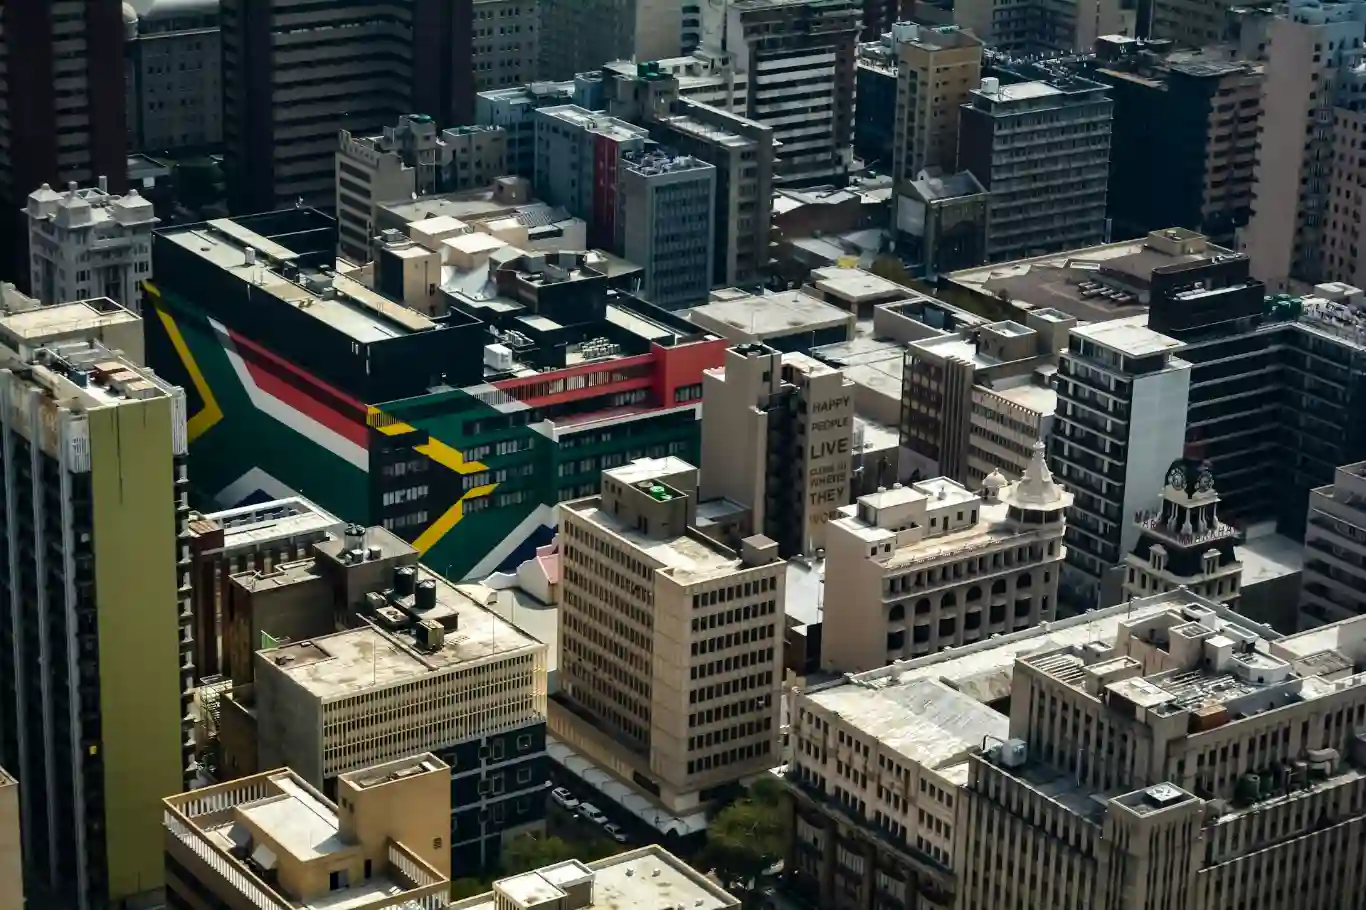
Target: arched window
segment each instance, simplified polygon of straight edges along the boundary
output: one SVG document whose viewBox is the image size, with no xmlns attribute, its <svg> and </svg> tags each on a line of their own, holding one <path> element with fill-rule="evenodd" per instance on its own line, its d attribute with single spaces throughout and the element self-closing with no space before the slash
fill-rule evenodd
<svg viewBox="0 0 1366 910">
<path fill-rule="evenodd" d="M 889 609 L 889 621 L 896 621 L 903 620 L 905 615 L 904 605 L 900 603 L 896 603 Z"/>
</svg>

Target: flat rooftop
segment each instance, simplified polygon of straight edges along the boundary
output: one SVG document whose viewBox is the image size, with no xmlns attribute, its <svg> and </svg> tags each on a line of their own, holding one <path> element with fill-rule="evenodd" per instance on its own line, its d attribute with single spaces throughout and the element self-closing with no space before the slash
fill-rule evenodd
<svg viewBox="0 0 1366 910">
<path fill-rule="evenodd" d="M 121 324 L 135 324 L 140 322 L 139 317 L 109 298 L 93 299 L 31 309 L 0 316 L 0 337 L 9 337 L 21 343 L 71 332 L 95 330 Z"/>
<path fill-rule="evenodd" d="M 753 140 L 725 128 L 708 123 L 687 115 L 675 115 L 661 118 L 659 122 L 687 135 L 733 149 L 743 149 L 756 145 Z"/>
<path fill-rule="evenodd" d="M 1184 347 L 1183 342 L 1149 329 L 1146 314 L 1077 327 L 1072 330 L 1072 334 L 1112 350 L 1135 357 L 1142 357 L 1167 352 L 1174 352 Z"/>
<path fill-rule="evenodd" d="M 308 500 L 300 496 L 190 517 L 191 533 L 198 535 L 222 528 L 224 535 L 223 552 L 230 552 L 243 548 L 256 547 L 269 542 L 330 533 L 339 535 L 345 525 L 340 519 Z"/>
<path fill-rule="evenodd" d="M 1031 383 L 1024 383 L 1004 388 L 992 388 L 990 391 L 1006 400 L 1044 415 L 1053 415 L 1056 411 L 1058 395 L 1056 389 Z"/>
<path fill-rule="evenodd" d="M 729 338 L 741 335 L 760 339 L 822 329 L 849 323 L 854 317 L 848 310 L 830 304 L 799 289 L 761 295 L 745 295 L 731 299 L 716 300 L 691 309 L 688 317 L 702 316 L 701 320 L 693 319 L 702 327 L 724 332 L 727 327 L 738 331 Z"/>
<path fill-rule="evenodd" d="M 566 104 L 539 108 L 536 116 L 554 119 L 586 131 L 601 135 L 617 141 L 648 138 L 648 130 L 601 112 L 591 111 L 574 104 Z"/>
<path fill-rule="evenodd" d="M 570 510 L 582 518 L 623 539 L 637 554 L 656 563 L 656 568 L 681 584 L 688 585 L 726 576 L 745 569 L 738 557 L 714 542 L 690 535 L 665 538 L 651 537 L 620 521 L 615 516 L 601 508 L 602 500 L 600 496 L 560 504 L 560 508 Z"/>
<path fill-rule="evenodd" d="M 909 347 L 913 354 L 926 354 L 946 361 L 953 360 L 969 363 L 979 370 L 1001 363 L 997 359 L 979 351 L 978 346 L 972 338 L 961 334 L 949 334 L 913 342 Z"/>
<path fill-rule="evenodd" d="M 855 301 L 874 297 L 888 301 L 895 299 L 917 297 L 919 293 L 889 280 L 862 269 L 835 266 L 815 269 L 811 272 L 810 283 L 818 289 Z"/>
</svg>

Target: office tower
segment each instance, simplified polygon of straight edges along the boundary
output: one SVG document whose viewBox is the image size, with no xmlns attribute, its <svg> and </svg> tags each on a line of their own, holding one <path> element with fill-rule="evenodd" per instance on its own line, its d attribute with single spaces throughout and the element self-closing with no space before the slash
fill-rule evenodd
<svg viewBox="0 0 1366 910">
<path fill-rule="evenodd" d="M 540 0 L 540 78 L 554 80 L 572 79 L 577 74 L 600 68 L 609 61 L 622 60 L 646 61 L 674 57 L 693 50 L 698 43 L 699 13 L 695 6 L 675 0 Z"/>
<path fill-rule="evenodd" d="M 132 189 L 125 196 L 109 195 L 105 178 L 101 177 L 97 188 L 78 189 L 74 182 L 62 193 L 45 184 L 29 194 L 26 209 L 30 257 L 29 284 L 32 295 L 45 304 L 56 304 L 96 297 L 108 297 L 137 314 L 141 307 L 141 283 L 152 278 L 151 234 L 157 222 L 152 204 Z"/>
<path fill-rule="evenodd" d="M 597 72 L 578 75 L 579 80 L 591 75 L 599 78 L 603 97 L 601 108 L 613 115 L 632 122 L 645 123 L 660 115 L 676 102 L 682 100 L 713 107 L 722 111 L 744 114 L 748 90 L 748 74 L 737 71 L 733 54 L 715 47 L 697 49 L 684 55 L 646 61 L 618 60 L 607 63 Z"/>
<path fill-rule="evenodd" d="M 334 203 L 334 157 L 339 129 L 359 136 L 376 135 L 401 115 L 419 110 L 450 126 L 470 122 L 474 93 L 472 61 L 473 0 L 381 0 L 373 5 L 338 7 L 301 0 L 223 0 L 222 11 L 224 122 L 224 161 L 230 210 L 244 214 L 295 206 L 299 201 L 330 210 Z"/>
<path fill-rule="evenodd" d="M 1129 38 L 1107 37 L 1097 42 L 1098 64 L 1091 69 L 1091 77 L 1110 86 L 1113 109 L 1108 208 L 1114 237 L 1136 236 L 1175 225 L 1189 226 L 1225 246 L 1233 245 L 1235 231 L 1246 226 L 1252 207 L 1253 173 L 1261 116 L 1264 64 L 1198 52 L 1169 52 Z M 1152 128 L 1161 119 L 1162 128 Z"/>
<path fill-rule="evenodd" d="M 1238 608 L 1242 567 L 1234 548 L 1239 532 L 1221 520 L 1217 512 L 1220 500 L 1209 463 L 1183 457 L 1169 465 L 1157 507 L 1142 510 L 1135 519 L 1140 531 L 1134 549 L 1125 555 L 1124 600 L 1181 589 L 1233 609 Z"/>
<path fill-rule="evenodd" d="M 642 298 L 667 309 L 677 309 L 706 301 L 711 282 L 714 233 L 716 168 L 705 162 L 659 145 L 645 151 L 625 153 L 618 172 L 619 215 L 617 247 L 627 259 L 642 266 L 644 270 Z"/>
<path fill-rule="evenodd" d="M 749 91 L 745 117 L 773 128 L 777 150 L 774 177 L 780 182 L 815 182 L 837 178 L 848 172 L 852 159 L 856 51 L 861 11 L 859 0 L 732 0 L 706 12 L 724 19 L 724 49 L 735 55 L 736 71 L 747 74 Z"/>
<path fill-rule="evenodd" d="M 425 560 L 449 578 L 479 577 L 520 562 L 553 535 L 555 503 L 593 492 L 600 470 L 646 454 L 698 458 L 701 371 L 721 363 L 726 343 L 677 316 L 649 309 L 622 291 L 634 272 L 598 253 L 557 252 L 554 210 L 502 191 L 479 194 L 468 205 L 440 196 L 438 208 L 461 216 L 396 221 L 416 239 L 383 246 L 369 285 L 334 271 L 337 232 L 331 220 L 308 208 L 165 229 L 153 237 L 158 280 L 148 291 L 148 353 L 155 369 L 190 390 L 190 447 L 199 502 L 221 508 L 302 495 L 335 516 L 388 528 L 418 546 Z M 418 274 L 445 254 L 449 272 L 441 288 Z M 529 247 L 534 232 L 549 235 L 542 248 Z"/>
<path fill-rule="evenodd" d="M 561 105 L 536 109 L 534 183 L 536 194 L 550 204 L 562 207 L 572 215 L 588 222 L 590 243 L 596 246 L 610 247 L 618 238 L 617 222 L 620 212 L 618 180 L 623 156 L 629 152 L 644 152 L 649 142 L 648 130 L 641 127 L 573 105 Z"/>
<path fill-rule="evenodd" d="M 563 579 L 559 648 L 560 695 L 551 703 L 551 732 L 674 814 L 694 812 L 716 799 L 726 786 L 772 767 L 777 757 L 785 566 L 776 543 L 759 534 L 741 539 L 738 554 L 697 533 L 697 469 L 678 458 L 640 460 L 603 472 L 601 495 L 562 504 L 560 514 Z"/>
<path fill-rule="evenodd" d="M 661 142 L 715 167 L 715 197 L 713 227 L 711 286 L 748 286 L 761 282 L 767 268 L 774 159 L 773 129 L 741 116 L 688 100 L 677 101 L 651 125 L 651 136 Z"/>
<path fill-rule="evenodd" d="M 1366 464 L 1358 463 L 1337 468 L 1332 483 L 1310 492 L 1305 534 L 1305 554 L 1299 610 L 1300 628 L 1310 628 L 1366 614 L 1366 559 L 1363 555 L 1363 515 L 1366 511 Z"/>
<path fill-rule="evenodd" d="M 228 579 L 233 574 L 249 571 L 267 572 L 279 564 L 306 558 L 314 544 L 341 535 L 345 523 L 307 500 L 296 497 L 206 514 L 190 513 L 189 532 L 192 586 L 191 600 L 195 649 L 195 668 L 201 678 L 221 673 L 219 624 L 225 613 Z"/>
<path fill-rule="evenodd" d="M 1055 365 L 1077 320 L 1055 310 L 1042 309 L 1026 314 L 1026 325 L 1010 321 L 982 324 L 977 320 L 960 321 L 952 316 L 923 330 L 921 339 L 908 343 L 902 381 L 901 445 L 908 453 L 910 466 L 921 476 L 947 476 L 977 491 L 986 476 L 999 469 L 1012 479 L 1019 479 L 1032 456 L 1034 443 L 1043 437 L 1056 405 L 1056 394 L 1043 379 Z"/>
<path fill-rule="evenodd" d="M 914 5 L 906 0 L 863 0 L 862 29 L 860 41 L 876 41 L 889 31 L 897 23 L 909 19 Z"/>
<path fill-rule="evenodd" d="M 20 352 L 0 349 L 4 408 L 0 408 L 0 474 L 7 494 L 0 509 L 8 567 L 0 576 L 0 625 L 12 632 L 0 654 L 0 762 L 19 778 L 26 888 L 33 905 L 99 909 L 156 889 L 162 881 L 156 803 L 163 795 L 180 791 L 192 777 L 189 731 L 193 673 L 185 544 L 185 406 L 183 393 L 132 361 L 94 341 L 79 340 L 91 307 L 79 304 L 27 311 L 3 318 L 8 338 L 65 327 L 67 339 Z"/>
<path fill-rule="evenodd" d="M 540 21 L 538 0 L 474 0 L 472 54 L 474 90 L 481 91 L 534 82 L 540 77 L 539 43 Z"/>
<path fill-rule="evenodd" d="M 826 527 L 825 581 L 833 595 L 825 600 L 821 661 L 826 669 L 855 673 L 1015 631 L 1054 618 L 1061 565 L 1064 558 L 1064 513 L 1073 498 L 1054 482 L 1044 462 L 1043 443 L 1038 441 L 1029 469 L 1018 483 L 1009 484 L 999 472 L 988 476 L 979 495 L 944 477 L 862 495 Z"/>
<path fill-rule="evenodd" d="M 124 68 L 124 30 L 120 0 L 56 0 L 40 3 L 6 3 L 0 11 L 0 55 L 7 75 L 0 87 L 0 104 L 6 112 L 6 128 L 0 132 L 0 204 L 9 215 L 0 219 L 0 241 L 9 252 L 0 262 L 5 278 L 23 284 L 30 276 L 25 244 L 27 221 L 19 213 L 28 194 L 41 185 L 93 184 L 100 175 L 108 175 L 116 192 L 123 188 L 126 174 L 126 152 Z"/>
<path fill-rule="evenodd" d="M 1326 225 L 1344 201 L 1335 191 L 1340 185 L 1333 180 L 1338 116 L 1348 128 L 1355 119 L 1350 109 L 1363 77 L 1357 73 L 1366 26 L 1366 5 L 1358 0 L 1342 2 L 1297 0 L 1269 26 L 1263 97 L 1263 129 L 1254 176 L 1254 201 L 1251 219 L 1243 236 L 1243 249 L 1253 262 L 1253 274 L 1274 290 L 1286 290 L 1290 279 L 1313 283 L 1334 279 L 1352 261 L 1349 250 L 1325 245 Z"/>
<path fill-rule="evenodd" d="M 1123 0 L 1030 0 L 1022 4 L 1009 0 L 963 0 L 953 5 L 953 22 L 960 27 L 969 30 L 989 46 L 1011 56 L 1040 58 L 1092 53 L 1097 38 L 1108 35 L 1127 34 L 1133 30 L 1125 21 L 1134 15 L 1126 10 Z"/>
<path fill-rule="evenodd" d="M 1101 605 L 1119 600 L 1112 569 L 1134 548 L 1139 532 L 1131 517 L 1158 500 L 1168 466 L 1183 455 L 1192 365 L 1176 356 L 1183 344 L 1146 327 L 1147 316 L 1136 316 L 1072 328 L 1068 349 L 1060 357 L 1057 382 L 1057 406 L 1048 456 L 1053 473 L 1075 496 L 1067 518 L 1068 559 L 1063 579 L 1063 597 L 1094 606 L 1098 595 Z"/>
<path fill-rule="evenodd" d="M 1099 243 L 1106 238 L 1106 203 L 1112 105 L 1105 85 L 1075 76 L 1049 77 L 1032 81 L 1004 85 L 995 77 L 984 78 L 962 109 L 957 166 L 972 173 L 989 193 L 986 261 L 993 262 Z"/>
<path fill-rule="evenodd" d="M 257 623 L 280 644 L 255 652 L 251 691 L 224 710 L 250 711 L 255 720 L 256 768 L 287 766 L 313 785 L 331 793 L 336 777 L 429 750 L 449 765 L 448 849 L 453 869 L 487 868 L 497 863 L 503 843 L 517 833 L 542 828 L 544 816 L 547 645 L 531 638 L 440 576 L 402 564 L 344 601 L 330 601 L 337 612 L 356 611 L 356 628 L 299 640 L 258 614 Z M 351 548 L 341 539 L 319 555 L 320 562 L 392 565 L 392 557 L 413 552 L 390 535 L 377 545 L 372 532 Z M 294 589 L 300 604 L 322 594 L 321 586 L 306 579 Z M 277 602 L 271 610 L 285 620 L 284 604 Z M 298 577 L 285 568 L 284 584 Z M 401 730 L 393 727 L 397 716 L 405 718 Z M 353 585 L 366 580 L 357 572 Z"/>
<path fill-rule="evenodd" d="M 814 553 L 823 546 L 824 525 L 849 501 L 853 415 L 853 384 L 839 371 L 800 353 L 784 354 L 762 343 L 742 343 L 726 350 L 724 367 L 703 373 L 702 464 L 701 500 L 726 499 L 750 511 L 750 527 L 776 541 L 785 557 Z"/>
<path fill-rule="evenodd" d="M 143 0 L 136 4 L 123 4 L 128 78 L 127 126 L 130 148 L 153 153 L 216 151 L 222 142 L 222 98 L 221 48 L 218 0 Z"/>
<path fill-rule="evenodd" d="M 895 110 L 898 88 L 898 63 L 891 33 L 857 44 L 855 96 L 854 154 L 870 166 L 885 169 L 890 167 L 893 157 L 893 139 L 895 132 L 895 120 L 886 116 L 887 110 Z"/>
<path fill-rule="evenodd" d="M 12 775 L 0 768 L 0 910 L 24 910 L 23 862 L 21 841 L 19 793 L 18 783 Z"/>
<path fill-rule="evenodd" d="M 334 803 L 292 770 L 284 768 L 166 798 L 162 845 L 167 873 L 167 896 L 172 906 L 268 907 L 373 906 L 382 899 L 417 906 L 444 906 L 449 899 L 450 855 L 443 845 L 449 825 L 450 769 L 435 756 L 419 754 L 342 776 Z"/>
<path fill-rule="evenodd" d="M 960 110 L 970 99 L 969 92 L 978 86 L 981 76 L 982 42 L 975 36 L 954 26 L 923 28 L 911 22 L 900 22 L 892 26 L 891 39 L 897 72 L 892 169 L 893 179 L 900 188 L 912 181 L 926 168 L 952 169 L 957 159 Z"/>
<path fill-rule="evenodd" d="M 564 105 L 575 101 L 575 81 L 562 82 L 538 82 L 517 86 L 480 92 L 475 100 L 475 119 L 478 124 L 501 127 L 506 133 L 507 158 L 506 173 L 532 179 L 535 174 L 535 110 L 541 107 Z"/>
<path fill-rule="evenodd" d="M 676 910 L 678 895 L 688 894 L 691 907 L 713 910 L 738 910 L 741 902 L 717 886 L 710 877 L 690 867 L 658 845 L 650 845 L 589 863 L 570 860 L 492 882 L 492 891 L 453 906 L 460 907 L 523 907 L 542 898 L 565 910 L 613 910 L 628 907 L 638 910 Z"/>
</svg>

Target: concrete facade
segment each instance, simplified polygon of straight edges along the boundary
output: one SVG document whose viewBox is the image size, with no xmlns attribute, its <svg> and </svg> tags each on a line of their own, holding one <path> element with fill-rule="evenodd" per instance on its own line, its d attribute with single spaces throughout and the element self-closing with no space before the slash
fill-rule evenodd
<svg viewBox="0 0 1366 910">
<path fill-rule="evenodd" d="M 608 247 L 616 240 L 620 208 L 618 184 L 623 155 L 645 151 L 649 138 L 647 129 L 574 105 L 559 105 L 535 110 L 535 192 L 538 197 L 553 205 L 560 206 L 588 223 L 590 245 Z"/>
<path fill-rule="evenodd" d="M 538 0 L 475 0 L 473 11 L 473 49 L 474 88 L 478 92 L 535 82 L 540 76 L 540 14 Z"/>
<path fill-rule="evenodd" d="M 1339 467 L 1333 483 L 1312 491 L 1309 500 L 1305 539 L 1305 558 L 1300 599 L 1299 624 L 1302 629 L 1366 614 L 1366 462 Z"/>
<path fill-rule="evenodd" d="M 602 473 L 602 495 L 560 504 L 563 583 L 560 629 L 560 702 L 552 702 L 551 729 L 556 738 L 604 767 L 623 782 L 675 814 L 697 810 L 714 799 L 722 787 L 772 767 L 777 758 L 785 568 L 776 543 L 758 534 L 741 539 L 738 554 L 697 533 L 697 469 L 677 458 L 642 459 Z"/>
<path fill-rule="evenodd" d="M 24 910 L 23 864 L 20 825 L 19 791 L 17 780 L 0 767 L 0 910 Z"/>
<path fill-rule="evenodd" d="M 155 153 L 176 150 L 215 150 L 222 142 L 222 104 L 221 41 L 219 22 L 219 3 L 214 0 L 141 0 L 134 4 L 124 4 L 127 71 L 127 112 L 129 140 L 133 149 Z"/>
<path fill-rule="evenodd" d="M 606 63 L 617 60 L 647 61 L 674 57 L 697 47 L 698 11 L 685 12 L 687 5 L 678 0 L 540 0 L 541 31 L 540 48 L 540 77 L 548 79 L 571 79 L 577 74 L 602 67 Z"/>
<path fill-rule="evenodd" d="M 922 28 L 915 23 L 899 23 L 892 25 L 891 38 L 897 69 L 897 91 L 894 123 L 892 173 L 895 186 L 900 192 L 926 168 L 934 167 L 952 171 L 957 161 L 959 122 L 962 106 L 969 102 L 969 92 L 980 83 L 983 42 L 971 33 L 952 26 Z"/>
<path fill-rule="evenodd" d="M 1075 53 L 1090 53 L 1098 36 L 1133 33 L 1131 13 L 1126 14 L 1118 0 L 1031 0 L 1025 3 L 1015 3 L 1008 0 L 963 0 L 953 5 L 953 22 L 958 26 L 969 30 L 992 47 L 1013 55 L 1041 55 L 1045 57 Z"/>
<path fill-rule="evenodd" d="M 643 297 L 651 303 L 673 310 L 706 300 L 712 271 L 716 169 L 707 163 L 662 147 L 655 147 L 647 151 L 624 155 L 619 173 L 621 217 L 618 226 L 620 242 L 618 248 L 627 259 L 644 267 Z"/>
<path fill-rule="evenodd" d="M 530 179 L 535 175 L 535 110 L 540 107 L 571 103 L 575 97 L 575 82 L 538 82 L 509 88 L 479 92 L 475 104 L 475 119 L 478 124 L 501 127 L 507 133 L 507 173 Z"/>
</svg>

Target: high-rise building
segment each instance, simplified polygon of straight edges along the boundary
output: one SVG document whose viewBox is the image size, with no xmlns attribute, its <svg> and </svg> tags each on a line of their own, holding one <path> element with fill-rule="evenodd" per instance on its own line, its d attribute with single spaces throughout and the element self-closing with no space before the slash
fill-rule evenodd
<svg viewBox="0 0 1366 910">
<path fill-rule="evenodd" d="M 1074 327 L 1058 366 L 1056 411 L 1048 455 L 1053 472 L 1075 496 L 1067 518 L 1067 561 L 1063 597 L 1090 606 L 1118 601 L 1119 589 L 1114 569 L 1134 547 L 1141 529 L 1131 519 L 1159 499 L 1168 466 L 1183 455 L 1192 365 L 1176 356 L 1183 343 L 1147 328 L 1145 315 Z"/>
<path fill-rule="evenodd" d="M 28 223 L 28 248 L 30 252 L 30 294 L 45 304 L 55 304 L 106 296 L 137 314 L 141 305 L 141 283 L 152 278 L 152 231 L 157 223 L 152 204 L 134 189 L 123 196 L 109 195 L 105 178 L 101 177 L 97 188 L 78 189 L 74 183 L 61 193 L 45 184 L 29 194 L 25 211 Z"/>
<path fill-rule="evenodd" d="M 572 79 L 577 74 L 600 68 L 607 62 L 618 60 L 648 61 L 672 57 L 695 50 L 699 39 L 699 14 L 696 6 L 676 0 L 539 0 L 540 22 L 540 77 L 553 80 Z"/>
<path fill-rule="evenodd" d="M 923 28 L 911 22 L 899 22 L 892 26 L 890 39 L 896 65 L 897 83 L 892 151 L 892 174 L 897 187 L 903 187 L 927 168 L 953 169 L 958 157 L 958 135 L 961 110 L 970 99 L 970 91 L 978 87 L 981 75 L 982 41 L 971 33 L 954 26 Z"/>
<path fill-rule="evenodd" d="M 619 60 L 609 62 L 598 71 L 578 75 L 578 80 L 597 76 L 603 95 L 601 107 L 609 113 L 632 122 L 647 122 L 679 100 L 712 106 L 722 111 L 744 114 L 748 90 L 748 74 L 737 71 L 733 54 L 715 47 L 697 49 L 685 55 L 645 61 Z"/>
<path fill-rule="evenodd" d="M 1170 464 L 1156 509 L 1144 509 L 1135 519 L 1141 530 L 1133 550 L 1125 555 L 1124 600 L 1182 589 L 1232 609 L 1238 609 L 1242 570 L 1235 548 L 1239 532 L 1219 518 L 1218 507 L 1220 501 L 1209 464 L 1185 457 Z"/>
<path fill-rule="evenodd" d="M 540 2 L 536 0 L 474 0 L 472 55 L 474 90 L 483 91 L 534 82 L 540 77 Z"/>
<path fill-rule="evenodd" d="M 986 261 L 994 262 L 1099 243 L 1106 238 L 1106 209 L 1112 104 L 1105 85 L 1075 76 L 1050 77 L 1040 72 L 1035 80 L 1007 84 L 995 77 L 984 78 L 962 109 L 958 151 L 958 168 L 971 171 L 988 193 Z"/>
<path fill-rule="evenodd" d="M 435 756 L 420 754 L 343 775 L 338 781 L 335 803 L 291 769 L 283 768 L 165 798 L 162 841 L 169 905 L 315 909 L 327 906 L 445 906 L 449 900 L 451 860 L 444 841 L 449 827 L 450 768 Z"/>
<path fill-rule="evenodd" d="M 127 125 L 130 148 L 151 153 L 216 151 L 222 142 L 223 110 L 219 0 L 140 0 L 123 4 L 127 62 Z"/>
<path fill-rule="evenodd" d="M 719 20 L 713 31 L 724 36 L 724 49 L 735 56 L 737 71 L 747 74 L 749 89 L 745 117 L 772 128 L 777 149 L 775 179 L 781 182 L 817 182 L 845 175 L 852 163 L 857 44 L 861 23 L 860 0 L 731 0 L 704 7 L 704 14 Z"/>
<path fill-rule="evenodd" d="M 783 354 L 765 344 L 743 343 L 726 350 L 724 367 L 703 373 L 702 459 L 702 500 L 726 499 L 748 510 L 751 529 L 776 541 L 784 557 L 814 553 L 823 546 L 825 526 L 849 502 L 853 423 L 853 384 L 839 371 L 801 353 Z"/>
<path fill-rule="evenodd" d="M 507 158 L 506 173 L 532 179 L 535 175 L 535 112 L 538 108 L 568 104 L 576 101 L 576 81 L 561 82 L 538 82 L 506 88 L 479 92 L 475 102 L 475 119 L 478 124 L 501 127 L 506 133 Z"/>
<path fill-rule="evenodd" d="M 774 150 L 772 128 L 708 105 L 679 99 L 650 126 L 654 139 L 712 165 L 716 170 L 711 286 L 747 286 L 760 283 L 766 271 L 771 220 Z"/>
<path fill-rule="evenodd" d="M 20 825 L 19 785 L 16 779 L 0 767 L 0 910 L 24 910 L 23 864 Z"/>
<path fill-rule="evenodd" d="M 20 795 L 26 885 L 31 905 L 98 910 L 156 889 L 162 882 L 157 800 L 186 786 L 192 774 L 189 730 L 193 677 L 186 528 L 186 426 L 184 394 L 145 368 L 92 340 L 79 340 L 91 307 L 77 303 L 4 316 L 9 338 L 35 330 L 67 335 L 65 340 L 19 352 L 0 348 L 0 478 L 8 495 L 0 502 L 0 527 L 9 563 L 0 576 L 0 625 L 11 631 L 0 658 L 0 762 L 23 782 Z"/>
<path fill-rule="evenodd" d="M 72 181 L 89 186 L 105 174 L 116 192 L 124 188 L 127 165 L 123 4 L 118 0 L 53 0 L 40 3 L 6 3 L 0 11 L 0 57 L 6 74 L 0 89 L 0 106 L 5 111 L 6 125 L 0 132 L 0 205 L 8 215 L 0 220 L 0 241 L 7 252 L 0 262 L 5 278 L 24 284 L 30 277 L 25 241 L 27 221 L 19 214 L 28 193 L 43 184 L 65 186 Z"/>
<path fill-rule="evenodd" d="M 563 578 L 559 648 L 560 694 L 551 702 L 550 727 L 556 738 L 601 764 L 672 813 L 692 812 L 717 798 L 725 786 L 772 767 L 777 759 L 785 567 L 775 542 L 759 534 L 741 539 L 738 554 L 696 532 L 697 469 L 677 458 L 640 460 L 602 473 L 602 494 L 561 505 L 560 537 Z"/>
<path fill-rule="evenodd" d="M 1286 290 L 1291 279 L 1312 284 L 1345 275 L 1356 267 L 1351 245 L 1330 247 L 1325 243 L 1328 224 L 1347 201 L 1336 191 L 1334 155 L 1338 152 L 1337 123 L 1340 116 L 1349 134 L 1366 76 L 1359 71 L 1366 32 L 1366 4 L 1358 0 L 1296 0 L 1269 27 L 1262 106 L 1263 124 L 1254 176 L 1253 213 L 1242 238 L 1244 250 L 1252 260 L 1253 274 L 1274 290 Z M 1335 227 L 1334 238 L 1341 240 L 1345 232 Z"/>
<path fill-rule="evenodd" d="M 1089 68 L 1091 77 L 1110 86 L 1113 109 L 1108 207 L 1114 237 L 1131 237 L 1179 224 L 1201 232 L 1217 243 L 1232 247 L 1236 231 L 1246 226 L 1252 209 L 1253 171 L 1259 139 L 1264 71 L 1263 63 L 1229 58 L 1216 52 L 1162 52 L 1134 39 L 1111 36 L 1097 42 L 1097 65 Z M 1161 129 L 1151 128 L 1156 120 L 1164 122 Z"/>
<path fill-rule="evenodd" d="M 588 223 L 590 244 L 609 248 L 618 238 L 618 220 L 620 216 L 619 183 L 623 157 L 628 153 L 645 151 L 649 143 L 649 134 L 645 128 L 574 105 L 561 105 L 536 109 L 534 183 L 536 194 L 550 204 L 560 206 Z"/>
<path fill-rule="evenodd" d="M 711 285 L 717 169 L 706 162 L 661 146 L 654 146 L 645 151 L 625 153 L 618 170 L 619 217 L 617 250 L 644 269 L 641 296 L 652 303 L 670 310 L 705 302 Z"/>
<path fill-rule="evenodd" d="M 972 32 L 993 48 L 1011 55 L 1045 57 L 1078 53 L 1091 53 L 1097 39 L 1101 36 L 1130 33 L 1133 12 L 1126 12 L 1124 0 L 1030 0 L 1020 3 L 1009 0 L 961 0 L 952 7 L 953 23 Z"/>
<path fill-rule="evenodd" d="M 419 547 L 426 561 L 450 578 L 480 577 L 522 561 L 553 536 L 555 503 L 594 492 L 600 470 L 649 454 L 698 458 L 701 371 L 720 364 L 726 344 L 681 318 L 645 305 L 621 290 L 620 262 L 599 253 L 525 250 L 450 218 L 423 218 L 408 228 L 417 240 L 384 245 L 370 284 L 334 271 L 337 235 L 333 221 L 311 209 L 293 210 L 166 229 L 153 237 L 158 279 L 148 290 L 148 357 L 158 372 L 190 389 L 192 476 L 203 506 L 229 507 L 302 495 L 343 520 L 385 526 Z M 530 238 L 528 228 L 515 220 L 497 229 L 520 245 Z M 449 232 L 427 232 L 423 226 L 442 222 Z M 448 258 L 443 279 L 435 278 L 444 251 Z M 517 203 L 492 209 L 516 214 Z"/>
<path fill-rule="evenodd" d="M 300 201 L 329 210 L 335 203 L 334 162 L 339 129 L 359 136 L 378 135 L 402 114 L 421 111 L 450 126 L 470 122 L 474 99 L 473 54 L 473 0 L 385 0 L 361 6 L 318 5 L 308 0 L 224 0 L 222 8 L 224 159 L 230 210 L 244 214 L 294 206 Z"/>
<path fill-rule="evenodd" d="M 1332 483 L 1310 492 L 1305 534 L 1305 560 L 1303 570 L 1299 614 L 1300 628 L 1308 628 L 1366 614 L 1366 516 L 1366 462 L 1338 467 Z"/>
<path fill-rule="evenodd" d="M 1018 483 L 1009 484 L 999 472 L 988 476 L 979 495 L 944 477 L 862 495 L 826 528 L 825 580 L 831 595 L 825 602 L 821 657 L 825 668 L 845 672 L 859 672 L 1011 632 L 1054 618 L 1063 558 L 1064 513 L 1073 498 L 1054 482 L 1043 459 L 1044 443 L 1038 442 L 1028 470 Z"/>
</svg>

